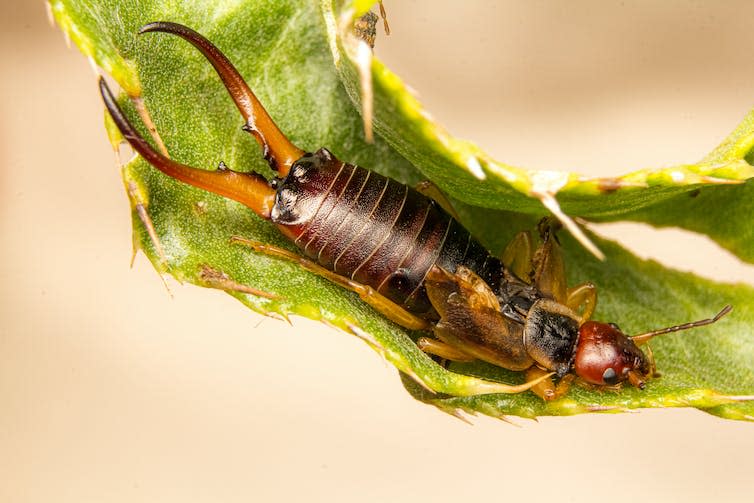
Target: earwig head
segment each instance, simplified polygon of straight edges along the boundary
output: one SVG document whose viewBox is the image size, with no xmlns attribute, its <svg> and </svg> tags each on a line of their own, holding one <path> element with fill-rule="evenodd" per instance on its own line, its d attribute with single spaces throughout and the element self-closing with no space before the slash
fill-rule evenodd
<svg viewBox="0 0 754 503">
<path fill-rule="evenodd" d="M 643 388 L 645 379 L 651 375 L 653 369 L 650 361 L 632 340 L 620 331 L 615 325 L 601 322 L 589 321 L 580 326 L 579 339 L 574 360 L 574 372 L 588 383 L 599 385 L 614 385 L 629 380 L 637 387 Z"/>
<path fill-rule="evenodd" d="M 639 347 L 654 337 L 670 333 L 715 323 L 732 310 L 731 305 L 726 305 L 719 313 L 712 318 L 695 321 L 648 332 L 631 337 L 625 336 L 615 324 L 591 321 L 582 324 L 579 330 L 579 337 L 575 353 L 573 367 L 575 374 L 590 383 L 600 385 L 615 385 L 628 380 L 632 385 L 643 389 L 646 379 L 653 377 L 655 370 L 654 359 L 650 350 L 645 353 Z"/>
</svg>

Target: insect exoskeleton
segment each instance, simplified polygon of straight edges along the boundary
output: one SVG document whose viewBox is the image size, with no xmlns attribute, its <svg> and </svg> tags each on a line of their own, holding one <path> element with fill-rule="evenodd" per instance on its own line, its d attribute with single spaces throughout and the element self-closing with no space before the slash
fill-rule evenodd
<svg viewBox="0 0 754 503">
<path fill-rule="evenodd" d="M 260 217 L 273 223 L 307 258 L 278 247 L 237 238 L 233 242 L 250 245 L 254 250 L 284 259 L 294 260 L 304 268 L 355 292 L 380 313 L 404 327 L 428 332 L 417 341 L 421 350 L 444 359 L 462 361 L 479 359 L 510 370 L 527 372 L 526 384 L 485 383 L 469 393 L 517 393 L 530 389 L 547 400 L 563 395 L 574 377 L 595 386 L 615 386 L 625 381 L 641 388 L 656 370 L 651 354 L 637 347 L 657 335 L 712 323 L 730 311 L 729 305 L 713 318 L 628 337 L 612 324 L 589 321 L 597 302 L 595 285 L 587 283 L 567 288 L 564 262 L 554 234 L 555 225 L 549 219 L 539 226 L 541 242 L 535 249 L 530 232 L 519 233 L 507 247 L 501 259 L 494 257 L 445 209 L 448 201 L 435 201 L 410 187 L 353 164 L 340 161 L 327 148 L 308 153 L 293 145 L 275 124 L 234 66 L 210 41 L 191 29 L 168 21 L 146 24 L 139 33 L 162 32 L 176 35 L 195 45 L 214 67 L 245 120 L 243 128 L 256 139 L 276 176 L 269 181 L 259 174 L 235 172 L 223 166 L 215 170 L 198 169 L 168 158 L 150 145 L 127 120 L 103 79 L 99 85 L 106 107 L 123 136 L 144 159 L 163 173 L 193 186 L 239 201 Z"/>
</svg>

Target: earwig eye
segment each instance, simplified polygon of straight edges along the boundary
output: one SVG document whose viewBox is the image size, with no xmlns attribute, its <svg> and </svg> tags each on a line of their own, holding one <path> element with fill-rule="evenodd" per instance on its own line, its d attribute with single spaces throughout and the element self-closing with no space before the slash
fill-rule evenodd
<svg viewBox="0 0 754 503">
<path fill-rule="evenodd" d="M 618 376 L 613 368 L 608 368 L 603 372 L 602 378 L 605 383 L 609 385 L 614 385 L 618 383 Z"/>
<path fill-rule="evenodd" d="M 616 330 L 621 331 L 620 327 L 615 323 L 610 322 L 609 325 Z"/>
</svg>

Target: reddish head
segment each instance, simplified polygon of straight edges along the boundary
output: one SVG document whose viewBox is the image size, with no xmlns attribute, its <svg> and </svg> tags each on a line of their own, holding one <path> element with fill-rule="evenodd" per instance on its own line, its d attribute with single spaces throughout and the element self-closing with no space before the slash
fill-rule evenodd
<svg viewBox="0 0 754 503">
<path fill-rule="evenodd" d="M 656 336 L 716 323 L 733 309 L 727 304 L 719 313 L 712 318 L 695 321 L 660 329 L 629 337 L 622 333 L 615 324 L 591 321 L 583 323 L 579 329 L 579 336 L 573 360 L 573 372 L 588 383 L 599 385 L 616 385 L 627 380 L 636 387 L 643 389 L 647 378 L 653 377 L 655 373 L 654 361 L 650 350 L 646 354 L 638 348 Z"/>
<path fill-rule="evenodd" d="M 653 366 L 650 359 L 640 350 L 633 340 L 625 335 L 613 324 L 591 321 L 583 324 L 579 330 L 579 338 L 574 359 L 574 372 L 585 381 L 597 385 L 615 385 L 628 380 L 634 385 L 640 388 L 644 388 L 644 380 L 653 373 Z"/>
</svg>

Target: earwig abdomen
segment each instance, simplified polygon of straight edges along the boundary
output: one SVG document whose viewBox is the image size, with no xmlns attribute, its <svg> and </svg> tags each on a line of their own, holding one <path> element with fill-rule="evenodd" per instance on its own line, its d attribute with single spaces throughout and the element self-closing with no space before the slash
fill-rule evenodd
<svg viewBox="0 0 754 503">
<path fill-rule="evenodd" d="M 434 201 L 405 185 L 360 167 L 338 161 L 324 148 L 313 154 L 307 154 L 293 165 L 288 175 L 276 185 L 276 202 L 271 218 L 296 244 L 306 255 L 331 271 L 370 286 L 389 299 L 413 313 L 428 319 L 434 319 L 438 316 L 425 292 L 424 278 L 433 264 L 452 272 L 460 265 L 466 266 L 494 286 L 500 282 L 502 263 L 488 253 L 466 230 Z"/>
</svg>

